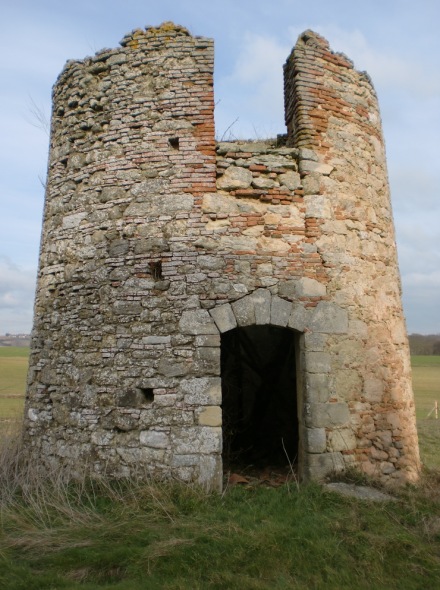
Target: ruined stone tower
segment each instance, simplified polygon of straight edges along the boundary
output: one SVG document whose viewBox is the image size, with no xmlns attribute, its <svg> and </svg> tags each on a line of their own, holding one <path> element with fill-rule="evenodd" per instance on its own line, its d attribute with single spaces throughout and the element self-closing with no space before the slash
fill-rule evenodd
<svg viewBox="0 0 440 590">
<path fill-rule="evenodd" d="M 380 117 L 375 93 L 367 74 L 357 72 L 345 56 L 333 53 L 324 39 L 309 30 L 301 35 L 285 65 L 286 146 L 277 146 L 270 142 L 214 142 L 213 40 L 192 36 L 183 28 L 169 24 L 137 31 L 124 38 L 119 49 L 105 50 L 93 57 L 67 63 L 54 88 L 50 155 L 25 418 L 25 439 L 31 456 L 53 468 L 123 476 L 175 477 L 219 489 L 222 484 L 222 465 L 241 463 L 263 466 L 286 460 L 298 464 L 300 478 L 318 478 L 351 465 L 389 484 L 415 480 L 419 466 L 408 347 L 401 305 L 398 268 Z"/>
</svg>

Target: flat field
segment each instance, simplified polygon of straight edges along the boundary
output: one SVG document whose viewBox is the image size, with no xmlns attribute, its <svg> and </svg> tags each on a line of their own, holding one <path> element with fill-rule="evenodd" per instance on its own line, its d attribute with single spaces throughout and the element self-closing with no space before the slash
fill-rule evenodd
<svg viewBox="0 0 440 590">
<path fill-rule="evenodd" d="M 429 469 L 440 468 L 440 418 L 435 420 L 434 404 L 437 399 L 440 405 L 440 356 L 413 356 L 411 360 L 413 371 L 413 384 L 416 402 L 416 410 L 422 460 Z M 23 408 L 29 352 L 29 348 L 9 347 L 0 347 L 0 429 L 21 416 Z"/>
<path fill-rule="evenodd" d="M 438 419 L 435 419 L 435 411 L 434 409 L 436 400 L 440 405 L 440 356 L 414 356 L 410 358 L 412 363 L 413 386 L 415 395 L 417 422 L 421 455 L 424 465 L 430 469 L 440 469 L 440 413 Z"/>
<path fill-rule="evenodd" d="M 25 392 L 29 353 L 29 348 L 25 347 L 0 347 L 0 426 L 4 426 L 5 422 L 7 423 L 20 417 L 23 411 L 23 405 Z"/>
</svg>

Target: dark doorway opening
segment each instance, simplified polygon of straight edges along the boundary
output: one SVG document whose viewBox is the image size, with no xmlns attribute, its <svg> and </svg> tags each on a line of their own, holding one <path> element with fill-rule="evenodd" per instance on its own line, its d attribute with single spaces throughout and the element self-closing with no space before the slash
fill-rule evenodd
<svg viewBox="0 0 440 590">
<path fill-rule="evenodd" d="M 272 466 L 294 465 L 297 461 L 298 445 L 297 389 L 295 353 L 296 333 L 289 329 L 268 325 L 237 328 L 222 334 L 221 345 L 222 404 L 223 414 L 223 459 L 225 470 L 242 470 L 248 468 L 262 469 Z"/>
</svg>

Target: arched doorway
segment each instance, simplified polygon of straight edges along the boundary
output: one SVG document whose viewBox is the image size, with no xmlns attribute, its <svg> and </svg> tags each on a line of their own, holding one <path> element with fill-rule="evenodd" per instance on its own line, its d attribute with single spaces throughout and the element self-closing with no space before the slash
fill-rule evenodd
<svg viewBox="0 0 440 590">
<path fill-rule="evenodd" d="M 260 469 L 274 466 L 293 465 L 297 462 L 299 434 L 298 430 L 296 354 L 298 341 L 296 332 L 290 329 L 272 325 L 252 325 L 233 329 L 221 334 L 221 362 L 223 429 L 223 461 L 225 470 L 241 470 L 249 467 Z"/>
</svg>

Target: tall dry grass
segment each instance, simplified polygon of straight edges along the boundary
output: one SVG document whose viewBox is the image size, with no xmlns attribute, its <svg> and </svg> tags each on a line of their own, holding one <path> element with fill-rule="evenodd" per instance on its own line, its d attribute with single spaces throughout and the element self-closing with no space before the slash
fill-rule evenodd
<svg viewBox="0 0 440 590">
<path fill-rule="evenodd" d="M 29 459 L 22 442 L 20 429 L 15 426 L 4 432 L 0 441 L 0 552 L 10 548 L 20 548 L 26 551 L 42 553 L 93 544 L 97 537 L 107 538 L 124 537 L 120 530 L 124 528 L 132 534 L 138 529 L 158 527 L 164 519 L 172 523 L 180 509 L 176 504 L 177 497 L 173 485 L 151 481 L 145 477 L 128 480 L 117 480 L 104 477 L 90 477 L 85 468 L 81 479 L 77 474 L 73 477 L 65 470 L 61 472 Z M 203 491 L 186 489 L 189 498 L 202 499 Z M 185 490 L 181 485 L 180 495 Z"/>
</svg>

